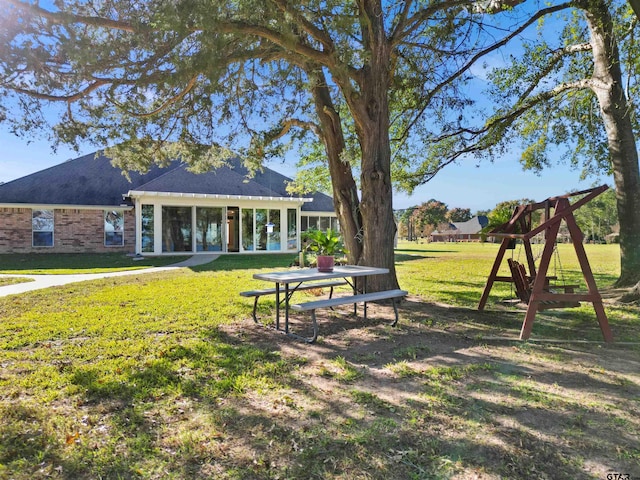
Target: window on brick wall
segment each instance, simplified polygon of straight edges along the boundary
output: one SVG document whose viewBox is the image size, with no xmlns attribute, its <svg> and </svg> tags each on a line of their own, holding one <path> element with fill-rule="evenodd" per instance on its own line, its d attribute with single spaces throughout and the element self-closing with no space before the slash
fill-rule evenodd
<svg viewBox="0 0 640 480">
<path fill-rule="evenodd" d="M 54 210 L 32 210 L 32 245 L 35 247 L 50 247 L 54 246 Z"/>
<path fill-rule="evenodd" d="M 124 246 L 124 211 L 108 210 L 104 212 L 104 246 Z"/>
</svg>

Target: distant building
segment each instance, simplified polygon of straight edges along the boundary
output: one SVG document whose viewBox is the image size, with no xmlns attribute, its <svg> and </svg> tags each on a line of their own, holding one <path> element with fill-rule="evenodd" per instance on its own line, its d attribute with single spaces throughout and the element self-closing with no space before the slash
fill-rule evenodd
<svg viewBox="0 0 640 480">
<path fill-rule="evenodd" d="M 434 242 L 461 242 L 480 241 L 481 236 L 480 235 L 481 230 L 488 225 L 488 218 L 482 214 L 481 216 L 477 216 L 465 222 L 458 222 L 450 223 L 448 228 L 437 230 L 430 235 L 430 240 Z"/>
</svg>

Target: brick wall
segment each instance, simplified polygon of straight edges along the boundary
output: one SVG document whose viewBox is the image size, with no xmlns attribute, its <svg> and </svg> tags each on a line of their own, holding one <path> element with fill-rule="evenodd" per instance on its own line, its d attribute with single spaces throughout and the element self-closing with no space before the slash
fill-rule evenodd
<svg viewBox="0 0 640 480">
<path fill-rule="evenodd" d="M 32 219 L 32 209 L 18 208 L 13 209 L 5 208 L 0 208 L 0 253 L 17 253 L 25 251 L 25 246 L 31 246 L 32 240 Z"/>
<path fill-rule="evenodd" d="M 54 209 L 54 247 L 32 247 L 32 210 L 28 208 L 0 208 L 0 253 L 95 253 L 114 252 L 133 253 L 135 249 L 135 215 L 133 210 L 124 211 L 124 246 L 104 246 L 104 210 L 68 209 Z"/>
</svg>

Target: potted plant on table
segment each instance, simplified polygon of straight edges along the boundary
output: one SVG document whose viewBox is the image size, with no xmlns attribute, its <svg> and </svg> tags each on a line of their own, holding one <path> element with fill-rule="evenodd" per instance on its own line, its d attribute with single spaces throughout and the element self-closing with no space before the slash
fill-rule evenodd
<svg viewBox="0 0 640 480">
<path fill-rule="evenodd" d="M 316 254 L 317 262 L 317 267 L 319 272 L 332 272 L 335 264 L 335 255 L 347 253 L 345 249 L 339 234 L 328 228 L 325 232 L 313 229 L 305 232 L 305 239 L 307 242 L 306 250 Z"/>
</svg>

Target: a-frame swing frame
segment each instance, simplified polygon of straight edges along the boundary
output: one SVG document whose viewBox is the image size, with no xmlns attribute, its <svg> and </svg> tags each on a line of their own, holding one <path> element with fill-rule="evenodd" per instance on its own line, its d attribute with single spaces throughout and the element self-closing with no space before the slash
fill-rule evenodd
<svg viewBox="0 0 640 480">
<path fill-rule="evenodd" d="M 564 303 L 587 302 L 592 303 L 605 342 L 613 342 L 613 337 L 598 289 L 582 242 L 583 234 L 575 220 L 573 212 L 608 189 L 607 185 L 556 197 L 551 197 L 542 202 L 518 206 L 508 222 L 496 228 L 486 235 L 502 239 L 497 255 L 477 309 L 483 311 L 495 281 L 512 282 L 512 277 L 498 276 L 498 272 L 510 243 L 516 239 L 522 240 L 530 273 L 533 283 L 525 317 L 520 334 L 520 340 L 527 340 L 530 336 L 537 311 L 547 308 L 552 304 L 562 305 Z M 588 290 L 585 294 L 572 292 L 554 293 L 548 287 L 548 272 L 562 220 L 566 223 Z M 531 238 L 545 231 L 545 243 L 537 271 L 531 245 Z M 541 209 L 545 210 L 544 221 L 534 229 L 532 225 L 532 213 Z M 571 205 L 568 198 L 585 195 Z"/>
</svg>

